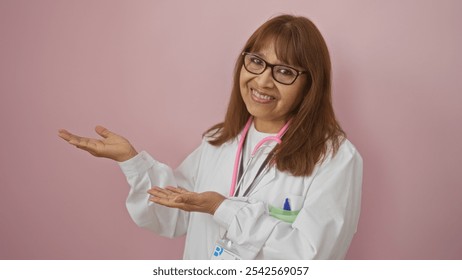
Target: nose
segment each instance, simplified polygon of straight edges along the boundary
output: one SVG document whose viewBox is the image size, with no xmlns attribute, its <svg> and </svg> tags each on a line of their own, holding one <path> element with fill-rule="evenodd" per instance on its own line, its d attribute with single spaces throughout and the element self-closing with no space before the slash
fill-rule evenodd
<svg viewBox="0 0 462 280">
<path fill-rule="evenodd" d="M 272 75 L 272 71 L 271 67 L 267 67 L 264 72 L 257 76 L 256 79 L 257 82 L 260 87 L 265 88 L 270 88 L 274 87 L 274 81 Z"/>
</svg>

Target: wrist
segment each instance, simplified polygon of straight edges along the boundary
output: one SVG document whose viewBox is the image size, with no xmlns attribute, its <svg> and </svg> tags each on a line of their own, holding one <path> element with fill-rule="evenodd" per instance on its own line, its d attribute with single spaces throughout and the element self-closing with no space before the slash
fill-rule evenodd
<svg viewBox="0 0 462 280">
<path fill-rule="evenodd" d="M 123 162 L 128 160 L 138 155 L 138 152 L 132 147 L 129 152 L 124 155 L 122 155 L 116 159 L 115 160 L 119 162 Z"/>
<path fill-rule="evenodd" d="M 209 213 L 210 215 L 214 215 L 216 211 L 222 203 L 226 198 L 224 196 L 220 196 L 217 200 L 217 201 L 214 205 Z"/>
</svg>

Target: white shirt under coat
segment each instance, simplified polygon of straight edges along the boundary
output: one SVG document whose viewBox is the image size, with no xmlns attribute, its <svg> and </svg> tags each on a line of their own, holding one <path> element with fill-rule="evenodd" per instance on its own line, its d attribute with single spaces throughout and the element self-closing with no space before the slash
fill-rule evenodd
<svg viewBox="0 0 462 280">
<path fill-rule="evenodd" d="M 218 147 L 212 146 L 204 139 L 199 147 L 186 158 L 178 168 L 174 170 L 155 160 L 145 151 L 141 152 L 135 157 L 119 164 L 131 188 L 127 200 L 127 208 L 132 218 L 137 225 L 167 237 L 187 235 L 184 252 L 184 259 L 210 259 L 215 247 L 216 241 L 224 236 L 232 241 L 243 259 L 344 259 L 357 228 L 360 211 L 362 176 L 362 158 L 353 145 L 345 139 L 334 157 L 330 156 L 315 168 L 311 176 L 296 177 L 286 172 L 281 172 L 274 166 L 268 170 L 248 197 L 229 197 L 228 198 L 239 137 Z M 153 186 L 180 186 L 194 192 L 214 191 L 228 197 L 218 208 L 213 216 L 205 213 L 188 212 L 159 205 L 149 201 L 148 190 Z M 284 222 L 269 215 L 269 205 L 282 208 L 286 197 L 291 203 L 292 210 L 301 210 L 293 223 Z M 248 133 L 244 153 L 244 167 L 255 144 L 268 135 L 257 131 L 252 124 Z M 252 162 L 244 180 L 244 189 L 254 176 L 266 156 L 265 151 Z"/>
</svg>

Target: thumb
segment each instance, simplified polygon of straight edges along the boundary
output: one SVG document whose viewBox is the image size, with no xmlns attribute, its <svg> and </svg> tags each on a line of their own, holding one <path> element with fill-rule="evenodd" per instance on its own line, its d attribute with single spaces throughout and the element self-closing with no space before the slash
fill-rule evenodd
<svg viewBox="0 0 462 280">
<path fill-rule="evenodd" d="M 191 202 L 191 196 L 188 194 L 181 194 L 183 195 L 178 195 L 174 200 L 174 202 L 179 203 L 185 203 L 187 204 Z"/>
<path fill-rule="evenodd" d="M 184 200 L 182 196 L 176 196 L 178 197 L 174 198 L 174 202 L 177 203 L 184 203 Z"/>
<path fill-rule="evenodd" d="M 113 133 L 106 128 L 102 126 L 99 125 L 95 127 L 95 129 L 96 133 L 97 133 L 104 138 L 108 138 L 110 136 L 114 134 L 115 133 Z"/>
</svg>

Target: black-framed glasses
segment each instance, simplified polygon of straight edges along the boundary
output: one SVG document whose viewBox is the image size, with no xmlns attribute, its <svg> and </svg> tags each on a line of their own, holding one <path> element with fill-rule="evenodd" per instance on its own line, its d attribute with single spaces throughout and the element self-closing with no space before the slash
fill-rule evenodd
<svg viewBox="0 0 462 280">
<path fill-rule="evenodd" d="M 278 82 L 285 85 L 290 85 L 294 83 L 299 75 L 306 73 L 308 71 L 300 71 L 294 68 L 284 65 L 279 65 L 271 64 L 266 61 L 257 55 L 252 53 L 247 52 L 243 52 L 242 54 L 244 58 L 244 68 L 249 72 L 253 74 L 260 75 L 265 71 L 267 67 L 270 67 L 273 79 Z"/>
</svg>

